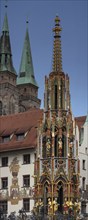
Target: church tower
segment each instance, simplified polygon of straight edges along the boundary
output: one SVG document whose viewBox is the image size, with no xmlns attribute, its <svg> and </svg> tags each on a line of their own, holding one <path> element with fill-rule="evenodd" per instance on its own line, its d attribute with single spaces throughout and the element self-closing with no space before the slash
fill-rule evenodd
<svg viewBox="0 0 88 220">
<path fill-rule="evenodd" d="M 60 21 L 59 17 L 57 15 L 55 21 L 55 26 L 53 29 L 54 35 L 53 58 L 53 62 L 52 71 L 49 75 L 49 77 L 45 77 L 45 83 L 44 106 L 45 106 L 44 113 L 44 117 L 40 124 L 38 128 L 38 143 L 37 156 L 35 164 L 35 176 L 34 174 L 35 182 L 35 191 L 34 195 L 35 203 L 34 212 L 35 210 L 36 215 L 46 215 L 50 217 L 51 220 L 56 219 L 56 216 L 60 214 L 67 215 L 71 211 L 75 217 L 79 210 L 79 169 L 78 148 L 77 143 L 75 135 L 75 129 L 74 122 L 71 109 L 70 97 L 69 84 L 69 76 L 63 72 L 62 67 L 61 37 L 60 32 L 61 32 Z"/>
<path fill-rule="evenodd" d="M 32 107 L 39 108 L 40 108 L 41 101 L 38 97 L 38 85 L 35 78 L 33 64 L 31 50 L 30 42 L 29 38 L 28 27 L 26 29 L 24 44 L 21 61 L 19 73 L 18 77 L 13 65 L 10 38 L 9 32 L 8 21 L 7 13 L 6 12 L 4 19 L 1 36 L 0 37 L 0 115 L 6 115 L 26 111 Z M 28 26 L 28 21 L 27 24 Z"/>
<path fill-rule="evenodd" d="M 16 87 L 16 81 L 17 75 L 13 65 L 12 56 L 11 46 L 9 32 L 8 21 L 7 14 L 5 14 L 2 30 L 2 33 L 0 37 L 0 115 L 5 115 L 18 112 L 18 91 Z"/>
<path fill-rule="evenodd" d="M 39 98 L 38 100 L 38 86 L 34 75 L 34 71 L 32 58 L 30 42 L 29 37 L 28 28 L 27 26 L 26 33 L 24 43 L 24 45 L 22 55 L 21 62 L 20 66 L 19 75 L 17 79 L 17 86 L 19 90 L 20 94 L 19 99 L 19 111 L 22 111 L 20 112 L 27 110 L 32 107 L 40 108 L 40 104 L 41 102 Z M 28 22 L 27 23 L 28 25 Z"/>
</svg>

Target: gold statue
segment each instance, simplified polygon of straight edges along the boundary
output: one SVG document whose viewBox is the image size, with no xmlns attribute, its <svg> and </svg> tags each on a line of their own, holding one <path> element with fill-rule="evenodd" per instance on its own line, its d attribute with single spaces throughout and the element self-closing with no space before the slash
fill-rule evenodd
<svg viewBox="0 0 88 220">
<path fill-rule="evenodd" d="M 51 214 L 52 212 L 52 205 L 51 200 L 52 199 L 48 198 L 48 214 Z"/>
<path fill-rule="evenodd" d="M 58 144 L 59 149 L 62 149 L 62 139 L 60 138 L 59 137 Z"/>
<path fill-rule="evenodd" d="M 49 137 L 46 144 L 47 150 L 47 156 L 50 156 L 50 152 L 51 144 L 50 139 Z"/>
<path fill-rule="evenodd" d="M 58 209 L 58 206 L 57 199 L 56 197 L 54 201 L 53 202 L 54 212 L 55 214 Z"/>
</svg>

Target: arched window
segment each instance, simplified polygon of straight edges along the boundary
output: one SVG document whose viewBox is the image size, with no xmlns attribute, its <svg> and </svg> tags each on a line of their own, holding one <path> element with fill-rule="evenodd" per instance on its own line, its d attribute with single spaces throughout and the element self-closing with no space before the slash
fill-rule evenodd
<svg viewBox="0 0 88 220">
<path fill-rule="evenodd" d="M 44 136 L 42 141 L 43 145 L 42 154 L 43 158 L 46 158 L 46 136 Z"/>
<path fill-rule="evenodd" d="M 62 157 L 65 157 L 67 152 L 67 147 L 66 140 L 66 136 L 62 134 Z"/>
<path fill-rule="evenodd" d="M 48 205 L 48 201 L 47 197 L 48 191 L 48 186 L 49 188 L 47 181 L 46 183 L 45 181 L 44 186 L 43 193 L 44 191 L 43 197 L 44 211 L 46 213 L 48 212 L 48 208 L 47 210 Z"/>
<path fill-rule="evenodd" d="M 0 100 L 0 115 L 2 115 L 2 102 Z"/>
<path fill-rule="evenodd" d="M 66 136 L 65 131 L 66 133 L 66 127 L 63 127 L 62 132 L 63 132 L 62 135 L 62 157 L 65 157 L 66 155 L 67 148 L 66 141 Z"/>
<path fill-rule="evenodd" d="M 19 108 L 19 112 L 25 112 L 26 110 L 26 108 L 22 105 L 20 105 Z"/>
<path fill-rule="evenodd" d="M 9 110 L 10 114 L 14 113 L 15 107 L 13 102 L 10 102 L 9 105 Z"/>
<path fill-rule="evenodd" d="M 57 201 L 59 205 L 58 208 L 58 212 L 59 210 L 62 214 L 63 212 L 63 184 L 61 180 L 58 184 L 58 196 Z"/>
<path fill-rule="evenodd" d="M 11 114 L 15 113 L 15 100 L 13 94 L 10 98 L 9 107 L 9 113 Z"/>
</svg>

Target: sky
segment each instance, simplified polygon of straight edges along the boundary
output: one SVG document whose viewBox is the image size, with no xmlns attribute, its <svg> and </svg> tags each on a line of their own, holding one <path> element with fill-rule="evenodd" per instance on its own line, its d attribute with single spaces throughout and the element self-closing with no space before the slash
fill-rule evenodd
<svg viewBox="0 0 88 220">
<path fill-rule="evenodd" d="M 10 36 L 11 46 L 12 51 L 13 63 L 18 75 L 20 65 L 25 35 L 26 29 L 26 21 L 29 20 L 28 26 L 31 48 L 34 70 L 35 77 L 39 86 L 38 96 L 41 100 L 41 108 L 43 108 L 44 98 L 44 91 L 45 75 L 49 76 L 49 74 L 52 70 L 53 45 L 53 39 L 54 41 L 52 29 L 54 26 L 54 20 L 56 15 L 60 16 L 62 31 L 61 35 L 62 49 L 62 61 L 63 69 L 64 73 L 69 75 L 70 79 L 70 87 L 71 101 L 72 111 L 74 116 L 79 116 L 86 115 L 88 111 L 88 79 L 87 75 L 88 71 L 88 66 L 87 62 L 88 58 L 88 21 L 87 23 L 88 17 L 88 0 L 7 0 L 8 9 L 5 8 L 5 4 L 6 4 L 4 0 L 0 0 L 0 33 L 1 33 L 3 21 L 6 10 L 7 10 L 8 19 Z"/>
</svg>

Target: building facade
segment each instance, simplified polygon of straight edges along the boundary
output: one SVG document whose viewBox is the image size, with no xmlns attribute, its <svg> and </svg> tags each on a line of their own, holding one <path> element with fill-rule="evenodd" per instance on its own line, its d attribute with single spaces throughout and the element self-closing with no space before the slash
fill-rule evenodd
<svg viewBox="0 0 88 220">
<path fill-rule="evenodd" d="M 76 122 L 76 132 L 79 145 L 79 153 L 78 151 L 80 162 L 80 193 L 81 209 L 81 213 L 83 214 L 87 213 L 88 215 L 88 116 L 80 116 L 82 117 L 77 117 L 75 118 Z"/>
<path fill-rule="evenodd" d="M 37 140 L 36 135 L 37 137 L 37 127 L 39 122 L 37 122 L 41 119 L 42 115 L 42 110 L 37 109 L 33 109 L 23 113 L 21 113 L 5 116 L 0 116 L 0 205 L 5 213 L 9 215 L 12 212 L 16 211 L 16 214 L 18 214 L 19 210 L 23 208 L 24 208 L 27 214 L 30 214 L 30 212 L 33 208 L 34 204 L 34 177 L 33 179 L 34 171 L 34 165 L 36 154 Z"/>
</svg>

